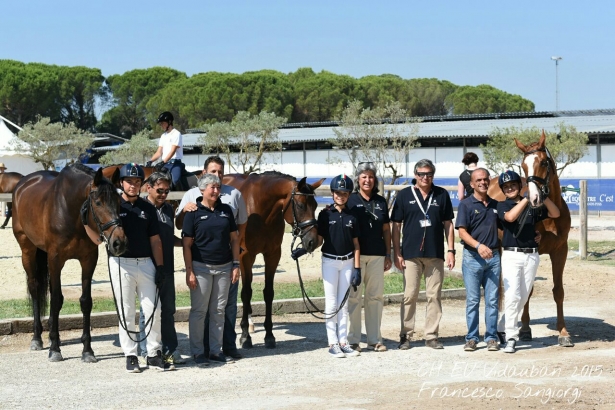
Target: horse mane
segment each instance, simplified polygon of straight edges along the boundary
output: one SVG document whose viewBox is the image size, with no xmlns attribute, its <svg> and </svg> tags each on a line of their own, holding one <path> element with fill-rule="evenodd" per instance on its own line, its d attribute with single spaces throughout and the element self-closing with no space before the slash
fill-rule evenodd
<svg viewBox="0 0 615 410">
<path fill-rule="evenodd" d="M 266 171 L 257 175 L 261 175 L 269 177 L 275 177 L 287 179 L 296 182 L 297 180 L 296 178 L 290 175 L 282 173 L 278 171 Z"/>
<path fill-rule="evenodd" d="M 116 188 L 107 178 L 102 178 L 100 182 L 97 186 L 97 196 L 101 198 L 105 201 L 111 201 L 117 193 Z M 93 179 L 96 173 L 93 169 L 84 165 L 80 163 L 74 163 L 63 169 L 69 170 L 77 174 L 86 175 Z"/>
<path fill-rule="evenodd" d="M 73 163 L 63 169 L 68 169 L 74 171 L 78 173 L 85 174 L 89 176 L 94 177 L 96 173 L 93 169 L 84 165 L 80 163 Z"/>
</svg>

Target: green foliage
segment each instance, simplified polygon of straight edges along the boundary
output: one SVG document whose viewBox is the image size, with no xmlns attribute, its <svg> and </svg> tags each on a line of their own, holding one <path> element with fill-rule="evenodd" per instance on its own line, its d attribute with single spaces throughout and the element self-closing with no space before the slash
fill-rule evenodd
<svg viewBox="0 0 615 410">
<path fill-rule="evenodd" d="M 87 151 L 94 143 L 94 136 L 89 132 L 79 129 L 72 123 L 65 125 L 61 123 L 51 123 L 49 118 L 39 118 L 36 123 L 27 123 L 19 133 L 16 139 L 10 143 L 14 150 L 22 152 L 33 159 L 36 163 L 40 163 L 45 170 L 51 169 L 55 169 L 54 161 L 65 159 L 71 162 L 75 161 Z"/>
<path fill-rule="evenodd" d="M 528 145 L 539 140 L 542 131 L 538 128 L 508 127 L 510 128 L 494 128 L 489 135 L 486 145 L 482 145 L 485 161 L 488 167 L 499 173 L 507 169 L 514 169 L 522 175 L 521 164 L 523 155 L 514 142 L 515 138 L 524 144 Z M 575 163 L 587 153 L 588 135 L 577 131 L 575 127 L 567 125 L 561 121 L 558 132 L 545 132 L 546 138 L 546 145 L 556 162 L 559 176 L 568 165 Z"/>
<path fill-rule="evenodd" d="M 292 119 L 295 122 L 326 121 L 339 117 L 347 104 L 354 99 L 362 100 L 363 94 L 355 78 L 345 75 L 338 75 L 324 70 L 317 74 L 308 68 L 303 68 L 294 73 L 288 74 L 294 87 L 295 103 Z"/>
<path fill-rule="evenodd" d="M 167 111 L 167 109 L 151 112 L 147 111 L 147 102 L 161 90 L 178 80 L 185 80 L 187 77 L 185 73 L 166 67 L 152 67 L 154 68 L 132 70 L 120 75 L 111 75 L 106 80 L 109 91 L 112 95 L 114 107 L 104 113 L 99 126 L 99 131 L 129 137 L 135 134 L 140 130 L 148 128 L 162 111 Z"/>
<path fill-rule="evenodd" d="M 74 123 L 78 128 L 86 130 L 92 129 L 96 122 L 95 113 L 95 105 L 97 98 L 104 98 L 105 90 L 103 86 L 103 77 L 100 70 L 86 67 L 72 67 L 49 65 L 38 63 L 25 64 L 20 62 L 9 60 L 0 60 L 0 113 L 18 124 L 37 121 L 38 116 L 48 117 L 54 122 L 61 121 L 65 124 Z"/>
<path fill-rule="evenodd" d="M 119 146 L 118 149 L 106 152 L 99 160 L 100 163 L 104 165 L 123 164 L 132 162 L 136 163 L 143 164 L 150 158 L 157 148 L 156 143 L 151 138 L 153 133 L 150 130 L 144 129 L 131 138 L 131 140 Z"/>
<path fill-rule="evenodd" d="M 445 103 L 449 112 L 456 115 L 461 114 L 494 113 L 507 112 L 523 112 L 534 111 L 534 103 L 519 96 L 507 93 L 488 85 L 480 85 L 476 86 L 463 86 L 459 87 L 447 97 Z"/>
<path fill-rule="evenodd" d="M 363 109 L 360 101 L 354 100 L 344 109 L 340 121 L 340 126 L 333 129 L 336 137 L 329 142 L 343 150 L 355 168 L 358 162 L 365 161 L 373 162 L 378 169 L 379 176 L 392 176 L 391 185 L 399 178 L 403 176 L 400 172 L 400 164 L 404 164 L 407 154 L 417 145 L 416 136 L 418 129 L 417 123 L 408 120 L 407 111 L 397 102 L 388 102 L 384 108 L 367 108 Z M 389 121 L 383 125 L 383 120 Z"/>
<path fill-rule="evenodd" d="M 257 115 L 253 115 L 246 111 L 240 111 L 231 122 L 220 122 L 205 126 L 207 133 L 200 137 L 198 142 L 204 152 L 214 152 L 226 155 L 228 165 L 237 172 L 248 174 L 259 170 L 263 154 L 267 151 L 280 150 L 281 144 L 278 138 L 279 127 L 286 122 L 286 118 L 280 117 L 273 113 L 263 111 Z M 231 153 L 235 154 L 238 163 L 237 167 L 231 160 Z"/>
</svg>

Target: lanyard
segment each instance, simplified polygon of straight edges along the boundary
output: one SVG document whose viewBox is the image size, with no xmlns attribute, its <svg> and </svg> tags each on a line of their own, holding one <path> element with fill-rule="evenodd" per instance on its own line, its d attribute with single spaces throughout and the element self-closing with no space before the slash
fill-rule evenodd
<svg viewBox="0 0 615 410">
<path fill-rule="evenodd" d="M 425 211 L 424 209 L 421 202 L 417 196 L 415 191 L 415 187 L 412 187 L 412 192 L 417 203 L 417 204 L 425 216 L 425 220 L 429 218 L 427 214 L 431 205 L 432 201 L 431 201 L 433 194 L 433 188 L 432 191 L 427 199 L 427 208 Z"/>
</svg>

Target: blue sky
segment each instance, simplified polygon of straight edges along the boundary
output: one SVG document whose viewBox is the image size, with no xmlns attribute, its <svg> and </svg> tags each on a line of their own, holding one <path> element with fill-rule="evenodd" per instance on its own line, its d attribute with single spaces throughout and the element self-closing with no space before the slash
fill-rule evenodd
<svg viewBox="0 0 615 410">
<path fill-rule="evenodd" d="M 139 68 L 167 66 L 192 74 L 209 71 L 234 72 L 268 69 L 290 72 L 304 66 L 358 77 L 374 74 L 393 73 L 405 78 L 439 78 L 460 85 L 488 84 L 532 100 L 538 111 L 555 109 L 555 65 L 550 56 L 563 56 L 559 69 L 559 106 L 561 110 L 615 108 L 615 1 L 519 1 L 510 2 L 445 0 L 432 2 L 398 1 L 203 1 L 53 1 L 8 1 L 2 7 L 3 16 L 0 37 L 0 58 L 60 65 L 81 65 L 100 68 L 105 76 Z"/>
</svg>

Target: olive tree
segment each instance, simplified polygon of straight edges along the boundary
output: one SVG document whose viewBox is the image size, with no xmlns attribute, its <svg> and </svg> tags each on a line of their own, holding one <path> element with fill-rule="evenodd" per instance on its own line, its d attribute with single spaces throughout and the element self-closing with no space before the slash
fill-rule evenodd
<svg viewBox="0 0 615 410">
<path fill-rule="evenodd" d="M 85 155 L 88 149 L 91 148 L 94 142 L 94 135 L 76 127 L 73 123 L 63 124 L 59 122 L 52 123 L 48 117 L 39 117 L 37 121 L 27 123 L 17 136 L 11 143 L 15 151 L 19 151 L 32 158 L 36 163 L 40 163 L 45 170 L 54 169 L 54 161 L 64 159 L 71 163 L 77 161 L 81 155 Z"/>
<path fill-rule="evenodd" d="M 502 172 L 507 169 L 514 169 L 521 173 L 521 162 L 524 154 L 515 145 L 514 138 L 527 145 L 538 141 L 542 131 L 537 127 L 526 128 L 513 126 L 506 128 L 495 128 L 490 132 L 488 141 L 481 146 L 487 166 L 498 173 Z M 559 176 L 567 166 L 575 163 L 588 153 L 587 145 L 588 141 L 587 134 L 580 132 L 573 126 L 560 122 L 557 126 L 557 132 L 545 132 L 546 138 L 546 145 L 557 166 Z"/>
<path fill-rule="evenodd" d="M 150 158 L 157 148 L 156 143 L 151 138 L 153 134 L 151 130 L 144 129 L 133 136 L 130 140 L 123 144 L 117 149 L 109 151 L 102 156 L 99 160 L 102 165 L 123 164 L 133 162 L 143 164 Z"/>
</svg>

